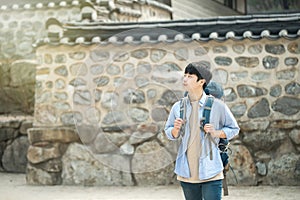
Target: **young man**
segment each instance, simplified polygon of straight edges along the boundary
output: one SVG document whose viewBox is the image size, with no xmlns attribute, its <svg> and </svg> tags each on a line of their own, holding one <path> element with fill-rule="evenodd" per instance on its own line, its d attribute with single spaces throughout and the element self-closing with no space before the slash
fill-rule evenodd
<svg viewBox="0 0 300 200">
<path fill-rule="evenodd" d="M 196 63 L 190 63 L 185 69 L 183 83 L 184 88 L 188 93 L 188 98 L 186 104 L 184 120 L 180 118 L 180 101 L 176 102 L 173 106 L 171 110 L 164 130 L 168 138 L 172 140 L 182 139 L 178 152 L 176 160 L 175 171 L 182 187 L 186 200 L 217 200 L 221 199 L 222 191 L 223 167 L 218 147 L 219 138 L 226 138 L 229 140 L 236 136 L 239 132 L 239 127 L 234 117 L 227 106 L 220 99 L 215 99 L 211 109 L 210 123 L 201 128 L 201 121 L 205 103 L 207 99 L 208 95 L 205 94 L 204 90 L 212 78 L 212 74 L 207 68 Z M 183 125 L 184 130 L 180 131 Z"/>
</svg>

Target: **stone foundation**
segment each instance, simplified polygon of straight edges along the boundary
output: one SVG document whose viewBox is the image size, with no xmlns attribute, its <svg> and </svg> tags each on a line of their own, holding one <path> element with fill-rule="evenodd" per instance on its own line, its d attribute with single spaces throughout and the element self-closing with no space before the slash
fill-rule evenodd
<svg viewBox="0 0 300 200">
<path fill-rule="evenodd" d="M 32 127 L 33 120 L 33 116 L 14 116 L 2 115 L 0 118 L 0 171 L 4 172 L 21 173 L 25 173 L 27 164 L 27 151 L 29 144 L 27 134 L 27 130 Z"/>
<path fill-rule="evenodd" d="M 144 153 L 158 149 L 164 144 L 168 145 L 168 141 L 162 140 L 163 136 L 161 135 L 156 136 L 152 134 L 152 138 L 145 138 L 142 140 L 131 140 L 131 144 L 144 143 L 138 147 L 134 156 L 129 147 L 122 144 L 123 153 L 117 152 L 108 152 L 100 154 L 94 154 L 86 145 L 82 144 L 78 135 L 74 128 L 33 128 L 28 130 L 28 136 L 30 145 L 28 149 L 28 153 L 27 184 L 56 185 L 60 184 L 71 185 L 99 186 L 112 185 L 124 186 L 141 185 L 166 185 L 174 182 L 173 170 L 174 166 L 171 155 L 166 148 L 155 155 L 151 154 L 152 155 L 143 161 L 139 153 Z M 160 169 L 149 169 L 149 167 L 157 165 L 159 160 Z M 118 136 L 113 136 L 115 140 L 117 141 Z"/>
</svg>

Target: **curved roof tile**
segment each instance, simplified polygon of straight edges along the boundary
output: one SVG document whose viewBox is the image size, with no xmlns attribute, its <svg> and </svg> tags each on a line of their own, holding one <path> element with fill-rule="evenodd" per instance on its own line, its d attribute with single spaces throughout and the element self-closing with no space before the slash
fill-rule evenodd
<svg viewBox="0 0 300 200">
<path fill-rule="evenodd" d="M 29 3 L 21 4 L 3 5 L 1 5 L 0 10 L 22 10 L 35 9 L 50 8 L 60 7 L 73 6 L 77 6 L 81 3 L 77 0 L 73 0 L 71 1 L 67 1 L 51 2 L 53 1 L 47 2 Z"/>
<path fill-rule="evenodd" d="M 282 37 L 290 39 L 294 39 L 300 37 L 300 13 L 294 13 L 296 14 L 270 15 L 259 15 L 239 16 L 221 17 L 200 19 L 171 21 L 149 22 L 141 22 L 137 23 L 129 22 L 124 23 L 78 22 L 61 23 L 61 26 L 64 31 L 62 37 L 68 38 L 69 44 L 80 43 L 90 44 L 95 43 L 99 43 L 103 44 L 112 43 L 116 44 L 131 43 L 137 44 L 142 43 L 186 41 L 196 40 L 205 42 L 210 40 L 223 41 L 230 39 L 241 40 L 246 38 L 256 40 L 264 38 L 275 39 Z M 60 40 L 59 39 L 51 40 L 51 37 L 48 43 L 53 44 Z"/>
<path fill-rule="evenodd" d="M 22 9 L 26 9 L 24 10 L 31 9 L 39 9 L 47 7 L 50 8 L 59 7 L 74 6 L 78 6 L 86 3 L 90 3 L 101 4 L 101 0 L 71 0 L 61 1 L 57 0 L 53 0 L 49 2 L 37 1 L 38 0 L 33 1 L 28 0 L 24 1 L 10 1 L 6 0 L 6 1 L 0 3 L 0 9 L 3 10 L 8 10 L 13 9 L 11 10 Z M 159 2 L 152 0 L 145 0 L 141 1 L 137 1 L 134 3 L 145 4 L 157 7 L 161 9 L 166 10 L 169 12 L 173 12 L 173 9 L 169 6 Z M 119 8 L 119 11 L 125 13 L 129 13 L 135 15 L 140 15 L 140 13 L 138 12 L 124 10 L 124 8 Z"/>
</svg>

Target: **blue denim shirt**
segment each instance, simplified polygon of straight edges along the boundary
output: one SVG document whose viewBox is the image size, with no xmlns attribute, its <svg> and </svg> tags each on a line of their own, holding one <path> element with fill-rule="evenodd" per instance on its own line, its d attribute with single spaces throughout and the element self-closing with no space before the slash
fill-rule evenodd
<svg viewBox="0 0 300 200">
<path fill-rule="evenodd" d="M 190 134 L 189 120 L 191 113 L 191 105 L 188 99 L 186 107 L 186 114 L 185 131 L 184 135 L 178 138 L 174 138 L 171 132 L 174 126 L 174 122 L 176 118 L 179 118 L 180 114 L 180 101 L 176 102 L 173 106 L 169 114 L 164 130 L 169 140 L 176 140 L 181 139 L 181 143 L 178 150 L 174 172 L 178 175 L 185 178 L 190 178 L 190 172 L 186 153 L 187 151 Z M 223 169 L 223 167 L 218 147 L 219 138 L 212 138 L 216 141 L 214 144 L 199 126 L 199 131 L 201 142 L 201 152 L 199 162 L 199 179 L 202 180 L 209 179 L 215 176 L 220 173 Z M 218 99 L 215 99 L 211 110 L 210 119 L 210 123 L 214 124 L 216 130 L 223 130 L 226 135 L 227 139 L 229 140 L 238 135 L 240 129 L 233 115 L 230 110 L 224 102 Z M 199 121 L 201 120 L 207 95 L 203 92 L 202 98 L 199 101 Z M 210 158 L 210 148 L 212 152 L 212 161 Z M 212 146 L 212 147 L 209 146 L 211 142 Z"/>
</svg>

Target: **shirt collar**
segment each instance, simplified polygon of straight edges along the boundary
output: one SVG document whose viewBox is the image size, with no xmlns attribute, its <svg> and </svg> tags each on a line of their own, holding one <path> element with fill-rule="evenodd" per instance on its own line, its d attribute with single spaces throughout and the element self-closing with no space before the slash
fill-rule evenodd
<svg viewBox="0 0 300 200">
<path fill-rule="evenodd" d="M 203 104 L 204 106 L 207 98 L 207 97 L 206 93 L 203 91 L 201 99 L 199 100 L 199 104 L 202 108 Z M 190 99 L 188 98 L 189 103 L 190 101 Z"/>
<path fill-rule="evenodd" d="M 199 101 L 199 105 L 202 106 L 205 104 L 207 97 L 206 93 L 203 91 L 201 99 Z"/>
</svg>

